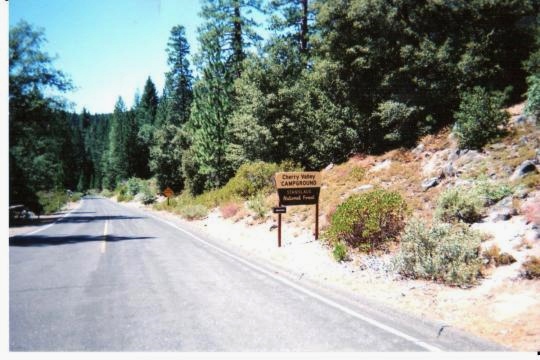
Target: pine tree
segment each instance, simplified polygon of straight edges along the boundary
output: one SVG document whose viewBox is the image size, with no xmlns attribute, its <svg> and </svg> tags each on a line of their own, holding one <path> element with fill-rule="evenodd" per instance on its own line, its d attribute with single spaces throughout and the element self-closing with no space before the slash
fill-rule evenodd
<svg viewBox="0 0 540 360">
<path fill-rule="evenodd" d="M 192 75 L 188 59 L 189 55 L 189 45 L 185 36 L 185 30 L 183 26 L 179 25 L 172 28 L 167 50 L 170 69 L 166 74 L 166 81 L 162 96 L 157 107 L 152 138 L 152 145 L 149 152 L 149 167 L 151 171 L 157 178 L 159 187 L 163 189 L 168 186 L 177 192 L 183 189 L 184 179 L 182 171 L 182 153 L 188 146 L 187 139 L 182 129 L 189 119 L 193 97 L 192 82 Z M 140 138 L 144 135 L 139 132 Z"/>
</svg>

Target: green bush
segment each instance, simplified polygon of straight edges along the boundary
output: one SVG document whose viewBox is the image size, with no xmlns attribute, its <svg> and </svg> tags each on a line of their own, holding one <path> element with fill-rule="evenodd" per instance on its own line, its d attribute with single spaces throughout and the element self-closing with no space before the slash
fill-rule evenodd
<svg viewBox="0 0 540 360">
<path fill-rule="evenodd" d="M 343 241 L 363 251 L 372 251 L 380 247 L 387 241 L 395 240 L 403 228 L 406 208 L 405 202 L 399 193 L 382 190 L 374 190 L 366 193 L 352 196 L 343 203 L 339 205 L 332 217 L 331 222 L 326 234 L 330 241 L 334 243 Z"/>
<path fill-rule="evenodd" d="M 126 188 L 126 193 L 129 195 L 134 196 L 141 192 L 145 185 L 143 180 L 135 177 L 131 177 L 133 178 L 128 179 L 125 184 Z"/>
<path fill-rule="evenodd" d="M 347 250 L 346 245 L 340 242 L 336 242 L 338 243 L 334 244 L 333 255 L 334 259 L 339 262 L 344 261 L 347 257 Z"/>
<path fill-rule="evenodd" d="M 483 88 L 479 87 L 475 87 L 472 91 L 464 93 L 461 98 L 461 102 L 458 110 L 454 114 L 456 121 L 454 131 L 458 139 L 459 148 L 476 149 L 480 149 L 492 140 L 504 133 L 501 127 L 506 125 L 509 119 L 509 113 L 500 110 L 504 107 L 504 96 L 499 93 L 489 93 Z"/>
<path fill-rule="evenodd" d="M 492 205 L 506 197 L 513 194 L 513 190 L 509 185 L 486 180 L 480 180 L 475 186 L 472 191 L 476 194 L 472 196 L 478 196 L 484 201 L 484 206 L 488 206 Z"/>
<path fill-rule="evenodd" d="M 76 193 L 72 193 L 71 197 L 68 199 L 72 202 L 76 202 L 81 200 L 80 199 L 82 198 L 82 193 L 78 192 L 74 192 Z"/>
<path fill-rule="evenodd" d="M 103 189 L 101 192 L 101 195 L 108 198 L 112 197 L 114 194 L 114 193 L 107 189 Z"/>
<path fill-rule="evenodd" d="M 201 219 L 207 216 L 208 212 L 208 208 L 202 205 L 196 204 L 192 204 L 190 205 L 178 206 L 177 209 L 178 213 L 183 217 L 189 220 L 200 219 Z"/>
<path fill-rule="evenodd" d="M 443 222 L 449 222 L 462 221 L 468 223 L 472 223 L 478 221 L 482 216 L 484 200 L 479 196 L 478 192 L 472 191 L 463 187 L 454 187 L 446 190 L 439 196 L 435 212 L 435 218 Z"/>
<path fill-rule="evenodd" d="M 254 213 L 256 219 L 260 219 L 265 217 L 268 210 L 268 208 L 265 202 L 265 198 L 263 194 L 260 192 L 250 198 L 247 203 L 247 207 Z"/>
<path fill-rule="evenodd" d="M 525 109 L 524 109 L 526 114 L 534 116 L 540 116 L 540 75 L 533 75 L 527 78 L 528 86 L 527 97 L 527 101 Z"/>
<path fill-rule="evenodd" d="M 230 188 L 232 192 L 244 198 L 248 198 L 262 191 L 265 192 L 272 188 L 272 180 L 275 173 L 279 171 L 279 166 L 274 163 L 267 163 L 260 161 L 256 162 L 243 164 L 238 170 L 233 178 L 227 183 L 226 187 Z"/>
<path fill-rule="evenodd" d="M 480 233 L 471 230 L 464 224 L 435 223 L 430 229 L 420 220 L 414 219 L 407 224 L 401 238 L 401 248 L 395 260 L 398 271 L 403 275 L 408 277 L 435 280 L 454 285 L 473 284 L 479 276 L 482 265 L 482 261 L 480 257 L 480 249 L 481 237 Z"/>
<path fill-rule="evenodd" d="M 50 214 L 55 213 L 61 210 L 66 203 L 68 202 L 69 198 L 65 191 L 41 191 L 37 193 L 40 211 L 41 209 L 43 214 Z"/>
</svg>

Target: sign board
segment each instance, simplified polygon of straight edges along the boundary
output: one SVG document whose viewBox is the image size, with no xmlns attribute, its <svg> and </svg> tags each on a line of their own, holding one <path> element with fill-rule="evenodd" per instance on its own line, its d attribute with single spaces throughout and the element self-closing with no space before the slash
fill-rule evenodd
<svg viewBox="0 0 540 360">
<path fill-rule="evenodd" d="M 163 192 L 164 196 L 166 196 L 168 198 L 172 197 L 174 195 L 174 191 L 169 187 L 167 187 Z"/>
<path fill-rule="evenodd" d="M 272 208 L 273 212 L 273 213 L 278 214 L 286 213 L 286 207 L 282 206 L 283 207 L 274 207 Z"/>
<path fill-rule="evenodd" d="M 276 188 L 278 189 L 278 193 L 280 204 L 285 206 L 298 205 L 313 205 L 318 203 L 321 183 L 321 176 L 320 172 L 280 172 L 275 175 Z"/>
<path fill-rule="evenodd" d="M 294 188 L 321 188 L 321 172 L 311 172 L 280 172 L 275 174 L 276 187 L 277 189 Z"/>
<path fill-rule="evenodd" d="M 293 205 L 315 205 L 315 239 L 318 240 L 318 230 L 319 204 L 318 204 L 321 185 L 321 172 L 280 172 L 275 174 L 274 180 L 278 192 L 279 202 L 279 207 L 274 207 L 272 211 L 278 215 L 278 247 L 281 247 L 281 220 L 282 214 L 286 213 L 286 206 Z"/>
</svg>

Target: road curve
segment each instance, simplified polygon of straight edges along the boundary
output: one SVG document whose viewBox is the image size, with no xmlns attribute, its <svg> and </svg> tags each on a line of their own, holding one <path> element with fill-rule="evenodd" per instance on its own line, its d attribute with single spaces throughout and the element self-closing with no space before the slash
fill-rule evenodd
<svg viewBox="0 0 540 360">
<path fill-rule="evenodd" d="M 503 350 L 497 346 L 476 338 L 457 332 L 444 336 L 432 324 L 365 303 L 354 302 L 294 280 L 213 241 L 141 211 L 130 209 L 102 198 L 85 197 L 80 207 L 53 225 L 28 235 L 10 238 L 10 255 L 9 342 L 11 351 L 324 351 L 450 351 Z"/>
</svg>

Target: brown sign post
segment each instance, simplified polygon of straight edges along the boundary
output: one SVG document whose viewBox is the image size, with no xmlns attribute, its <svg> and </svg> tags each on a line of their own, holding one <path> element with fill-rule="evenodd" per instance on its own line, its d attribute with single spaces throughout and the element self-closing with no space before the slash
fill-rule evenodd
<svg viewBox="0 0 540 360">
<path fill-rule="evenodd" d="M 320 172 L 280 172 L 275 174 L 275 182 L 278 193 L 279 201 L 279 207 L 301 205 L 315 205 L 315 239 L 318 239 L 319 198 L 321 183 L 321 176 Z M 282 212 L 278 212 L 278 247 L 281 247 L 281 216 Z"/>
</svg>

